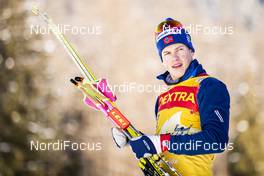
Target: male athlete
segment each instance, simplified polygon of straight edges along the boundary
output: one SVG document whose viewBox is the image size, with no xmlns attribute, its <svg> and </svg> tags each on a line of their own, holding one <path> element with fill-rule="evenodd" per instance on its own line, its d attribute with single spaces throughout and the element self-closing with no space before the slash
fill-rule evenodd
<svg viewBox="0 0 264 176">
<path fill-rule="evenodd" d="M 224 151 L 227 146 L 228 141 L 229 119 L 230 99 L 228 91 L 224 83 L 208 75 L 202 66 L 197 60 L 193 58 L 195 50 L 192 44 L 191 37 L 179 22 L 170 18 L 168 18 L 157 26 L 155 39 L 159 55 L 163 65 L 167 71 L 156 78 L 164 81 L 168 86 L 168 90 L 158 96 L 155 108 L 157 126 L 156 131 L 156 135 L 144 135 L 140 137 L 132 139 L 129 143 L 137 158 L 145 157 L 151 154 L 162 153 L 171 165 L 176 168 L 181 175 L 186 176 L 212 176 L 212 165 L 214 158 L 214 153 L 219 153 Z M 113 137 L 117 145 L 121 148 L 127 144 L 127 138 L 116 128 L 112 128 Z"/>
<path fill-rule="evenodd" d="M 155 37 L 157 49 L 163 65 L 167 71 L 156 78 L 164 81 L 168 86 L 168 90 L 158 96 L 155 108 L 156 118 L 157 122 L 156 135 L 144 135 L 140 137 L 132 139 L 129 143 L 137 158 L 145 157 L 151 154 L 163 154 L 168 162 L 183 176 L 212 176 L 212 165 L 214 158 L 214 153 L 219 153 L 224 151 L 227 146 L 228 140 L 229 119 L 230 99 L 228 91 L 224 83 L 208 75 L 199 62 L 193 58 L 195 50 L 192 44 L 191 37 L 179 22 L 170 18 L 168 18 L 157 26 Z M 113 138 L 119 148 L 123 148 L 128 142 L 126 136 L 117 128 L 112 129 Z M 102 92 L 113 101 L 116 99 L 114 95 L 108 91 Z M 90 106 L 96 108 L 90 100 L 86 97 L 85 103 Z M 98 84 L 106 84 L 105 80 L 101 80 Z"/>
</svg>

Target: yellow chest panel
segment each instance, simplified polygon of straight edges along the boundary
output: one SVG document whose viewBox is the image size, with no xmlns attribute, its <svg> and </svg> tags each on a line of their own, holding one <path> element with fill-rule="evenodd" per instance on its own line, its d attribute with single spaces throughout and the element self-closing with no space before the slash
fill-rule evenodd
<svg viewBox="0 0 264 176">
<path fill-rule="evenodd" d="M 158 100 L 159 104 L 157 118 L 157 123 L 156 134 L 163 134 L 170 133 L 175 135 L 192 134 L 201 131 L 200 118 L 199 109 L 196 97 L 199 89 L 200 82 L 209 76 L 202 76 L 200 77 L 196 77 L 189 79 L 171 87 L 170 89 L 160 95 Z"/>
</svg>

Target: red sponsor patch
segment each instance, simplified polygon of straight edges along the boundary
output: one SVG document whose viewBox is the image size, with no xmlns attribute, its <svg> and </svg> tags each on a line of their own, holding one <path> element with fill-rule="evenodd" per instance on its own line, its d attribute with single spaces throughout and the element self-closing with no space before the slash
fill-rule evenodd
<svg viewBox="0 0 264 176">
<path fill-rule="evenodd" d="M 161 148 L 162 152 L 167 151 L 170 149 L 170 134 L 162 134 L 161 136 L 160 134 Z"/>
<path fill-rule="evenodd" d="M 195 112 L 197 112 L 199 108 L 198 107 L 197 99 L 196 98 L 198 90 L 198 87 L 197 87 L 178 86 L 175 87 L 164 93 L 159 96 L 159 111 L 163 110 L 164 109 L 169 109 L 175 107 L 182 107 L 190 109 L 194 111 Z"/>
<path fill-rule="evenodd" d="M 168 36 L 163 39 L 164 44 L 168 44 L 174 41 L 173 36 Z"/>
</svg>

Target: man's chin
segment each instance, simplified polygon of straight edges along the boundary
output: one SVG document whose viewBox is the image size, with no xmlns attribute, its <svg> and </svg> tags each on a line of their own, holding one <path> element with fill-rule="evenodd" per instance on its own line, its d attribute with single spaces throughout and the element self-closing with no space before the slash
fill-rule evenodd
<svg viewBox="0 0 264 176">
<path fill-rule="evenodd" d="M 170 74 L 174 81 L 175 80 L 180 78 L 185 74 L 181 73 L 170 72 Z"/>
</svg>

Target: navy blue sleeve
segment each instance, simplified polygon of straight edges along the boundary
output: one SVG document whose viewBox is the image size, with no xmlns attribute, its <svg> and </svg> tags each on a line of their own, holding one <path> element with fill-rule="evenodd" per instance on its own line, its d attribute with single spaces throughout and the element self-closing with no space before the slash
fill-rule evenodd
<svg viewBox="0 0 264 176">
<path fill-rule="evenodd" d="M 229 121 L 230 97 L 227 89 L 224 83 L 214 78 L 209 77 L 202 81 L 200 85 L 199 91 L 197 95 L 197 99 L 199 107 L 200 115 L 201 127 L 202 131 L 194 134 L 181 136 L 171 135 L 170 146 L 169 152 L 177 154 L 195 155 L 202 154 L 219 153 L 224 151 L 227 146 L 228 141 Z M 193 148 L 183 147 L 187 142 L 195 146 Z M 178 146 L 182 145 L 182 147 Z"/>
</svg>

